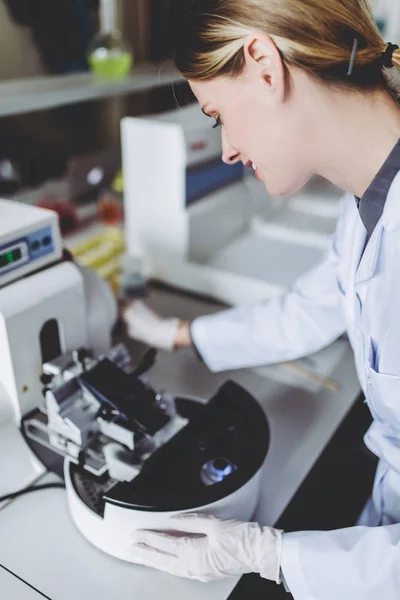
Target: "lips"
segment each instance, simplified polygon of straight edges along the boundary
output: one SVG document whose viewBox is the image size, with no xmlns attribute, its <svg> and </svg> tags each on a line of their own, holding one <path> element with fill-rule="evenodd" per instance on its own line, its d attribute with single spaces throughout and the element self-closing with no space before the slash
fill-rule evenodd
<svg viewBox="0 0 400 600">
<path fill-rule="evenodd" d="M 257 169 L 257 165 L 250 160 L 245 163 L 244 164 L 245 167 L 252 168 L 254 171 L 256 178 L 261 181 L 262 180 L 260 172 L 258 168 Z"/>
<path fill-rule="evenodd" d="M 255 176 L 259 181 L 263 181 L 260 170 L 259 169 L 255 163 L 254 163 L 250 160 L 247 161 L 242 163 L 244 166 L 248 168 L 252 168 L 254 172 Z"/>
<path fill-rule="evenodd" d="M 257 165 L 255 163 L 250 160 L 245 163 L 244 164 L 245 167 L 252 168 L 255 172 L 257 169 Z"/>
</svg>

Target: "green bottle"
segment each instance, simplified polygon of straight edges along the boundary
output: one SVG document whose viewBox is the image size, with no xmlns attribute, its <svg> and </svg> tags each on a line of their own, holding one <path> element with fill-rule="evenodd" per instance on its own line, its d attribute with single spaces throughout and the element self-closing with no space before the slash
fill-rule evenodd
<svg viewBox="0 0 400 600">
<path fill-rule="evenodd" d="M 115 0 L 101 0 L 101 28 L 94 40 L 88 58 L 89 64 L 93 72 L 98 78 L 112 80 L 121 79 L 127 76 L 131 70 L 133 63 L 133 54 L 129 46 L 123 38 L 122 34 L 117 25 L 117 9 Z"/>
</svg>

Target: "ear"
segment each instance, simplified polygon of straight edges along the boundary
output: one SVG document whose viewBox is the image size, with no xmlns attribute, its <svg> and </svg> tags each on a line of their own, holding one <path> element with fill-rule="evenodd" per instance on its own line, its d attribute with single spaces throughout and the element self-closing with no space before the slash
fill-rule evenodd
<svg viewBox="0 0 400 600">
<path fill-rule="evenodd" d="M 243 49 L 244 53 L 246 70 L 249 75 L 261 79 L 268 87 L 272 91 L 277 92 L 282 99 L 285 97 L 285 68 L 279 51 L 273 40 L 267 35 L 261 32 L 254 32 L 246 37 Z"/>
</svg>

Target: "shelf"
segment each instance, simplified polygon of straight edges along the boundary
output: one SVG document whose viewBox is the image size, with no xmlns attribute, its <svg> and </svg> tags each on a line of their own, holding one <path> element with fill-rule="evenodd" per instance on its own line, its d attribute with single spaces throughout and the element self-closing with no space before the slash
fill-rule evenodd
<svg viewBox="0 0 400 600">
<path fill-rule="evenodd" d="M 146 64 L 135 67 L 131 75 L 124 79 L 113 81 L 100 80 L 90 73 L 56 76 L 36 77 L 0 83 L 0 117 L 8 116 L 49 109 L 65 105 L 109 97 L 118 95 L 145 92 L 160 87 L 182 82 L 183 78 L 170 62 L 161 64 Z"/>
</svg>

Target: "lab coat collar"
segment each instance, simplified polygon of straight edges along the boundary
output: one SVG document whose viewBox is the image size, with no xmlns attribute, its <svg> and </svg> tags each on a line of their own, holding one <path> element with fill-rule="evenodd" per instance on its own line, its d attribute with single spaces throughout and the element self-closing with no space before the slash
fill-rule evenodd
<svg viewBox="0 0 400 600">
<path fill-rule="evenodd" d="M 400 170 L 394 179 L 389 191 L 385 206 L 382 217 L 382 223 L 384 227 L 387 231 L 392 231 L 400 227 Z"/>
<path fill-rule="evenodd" d="M 358 239 L 359 243 L 359 255 L 361 258 L 356 275 L 356 284 L 368 281 L 374 276 L 376 269 L 379 252 L 383 228 L 381 219 L 376 226 L 366 247 L 365 246 L 367 235 L 364 230 Z"/>
<path fill-rule="evenodd" d="M 400 227 L 400 171 L 396 176 L 390 188 L 381 219 L 379 220 L 363 253 L 364 246 L 366 242 L 366 233 L 364 228 L 360 222 L 355 242 L 359 250 L 359 257 L 361 257 L 357 271 L 356 278 L 356 284 L 364 283 L 374 276 L 376 270 L 383 230 L 392 231 Z"/>
</svg>

